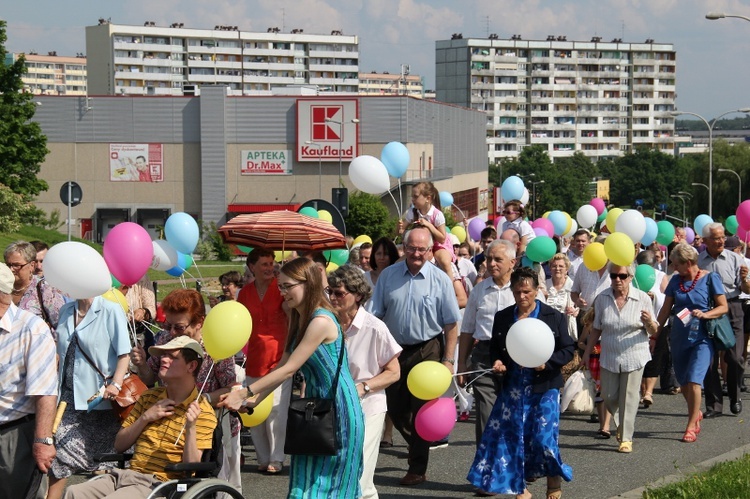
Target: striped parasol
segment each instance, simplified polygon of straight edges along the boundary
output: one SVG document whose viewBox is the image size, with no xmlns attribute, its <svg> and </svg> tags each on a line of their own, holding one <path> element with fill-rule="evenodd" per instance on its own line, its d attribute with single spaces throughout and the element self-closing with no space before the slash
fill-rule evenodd
<svg viewBox="0 0 750 499">
<path fill-rule="evenodd" d="M 331 223 L 295 212 L 289 211 L 272 211 L 263 213 L 238 215 L 219 228 L 218 232 L 226 243 L 230 243 L 271 250 L 292 250 L 313 251 L 346 247 L 345 238 Z"/>
</svg>

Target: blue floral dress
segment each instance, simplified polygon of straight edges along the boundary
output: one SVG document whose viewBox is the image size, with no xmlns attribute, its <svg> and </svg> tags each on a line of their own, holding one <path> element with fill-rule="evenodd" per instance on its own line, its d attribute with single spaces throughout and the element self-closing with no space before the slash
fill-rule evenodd
<svg viewBox="0 0 750 499">
<path fill-rule="evenodd" d="M 535 370 L 514 365 L 508 366 L 505 383 L 492 411 L 467 478 L 469 482 L 484 491 L 501 494 L 522 494 L 526 487 L 526 481 L 547 476 L 560 476 L 566 481 L 572 481 L 572 468 L 562 462 L 558 446 L 559 428 L 559 389 L 551 389 L 543 393 L 533 393 L 532 383 Z M 539 306 L 531 316 L 538 314 Z"/>
</svg>

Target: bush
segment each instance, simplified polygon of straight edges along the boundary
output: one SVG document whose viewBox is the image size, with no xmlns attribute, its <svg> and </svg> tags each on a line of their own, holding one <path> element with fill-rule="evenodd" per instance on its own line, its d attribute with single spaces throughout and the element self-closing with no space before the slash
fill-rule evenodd
<svg viewBox="0 0 750 499">
<path fill-rule="evenodd" d="M 359 192 L 349 197 L 349 213 L 345 220 L 347 233 L 349 235 L 356 238 L 360 235 L 369 235 L 374 241 L 381 237 L 392 237 L 395 232 L 397 220 L 389 215 L 388 209 L 384 206 L 379 197 L 362 192 Z"/>
</svg>

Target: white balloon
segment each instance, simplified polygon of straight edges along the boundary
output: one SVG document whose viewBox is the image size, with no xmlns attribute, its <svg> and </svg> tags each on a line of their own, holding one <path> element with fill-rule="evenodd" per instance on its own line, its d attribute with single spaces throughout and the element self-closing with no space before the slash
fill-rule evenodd
<svg viewBox="0 0 750 499">
<path fill-rule="evenodd" d="M 589 204 L 581 206 L 578 210 L 576 215 L 576 219 L 580 227 L 588 228 L 593 227 L 596 223 L 598 216 L 597 212 L 595 207 Z"/>
<path fill-rule="evenodd" d="M 350 163 L 349 170 L 349 177 L 353 184 L 361 191 L 371 194 L 381 194 L 387 191 L 390 187 L 390 181 L 386 167 L 379 159 L 368 155 L 362 155 L 357 157 Z"/>
<path fill-rule="evenodd" d="M 574 233 L 578 230 L 578 225 L 575 219 L 571 220 L 571 229 L 565 235 L 564 233 L 564 237 L 572 237 Z"/>
<path fill-rule="evenodd" d="M 526 318 L 518 321 L 510 327 L 506 340 L 507 351 L 512 359 L 522 367 L 533 368 L 543 365 L 549 360 L 554 350 L 554 336 L 548 325 L 539 319 L 531 318 Z"/>
<path fill-rule="evenodd" d="M 627 234 L 632 241 L 641 241 L 646 233 L 646 228 L 647 228 L 645 219 L 640 211 L 634 209 L 630 209 L 624 211 L 617 219 L 615 223 L 615 232 L 621 232 Z"/>
<path fill-rule="evenodd" d="M 157 240 L 152 242 L 154 252 L 152 262 L 150 267 L 157 270 L 166 271 L 178 265 L 178 257 L 177 250 L 173 248 L 169 242 L 165 240 Z"/>
<path fill-rule="evenodd" d="M 529 193 L 528 189 L 524 187 L 524 192 L 522 196 L 521 197 L 520 201 L 524 206 L 528 204 L 530 196 Z"/>
<path fill-rule="evenodd" d="M 67 241 L 53 245 L 48 251 L 44 261 L 45 278 L 49 283 L 74 299 L 92 298 L 101 295 L 112 287 L 112 282 L 109 270 L 103 257 L 93 248 L 83 243 Z"/>
</svg>

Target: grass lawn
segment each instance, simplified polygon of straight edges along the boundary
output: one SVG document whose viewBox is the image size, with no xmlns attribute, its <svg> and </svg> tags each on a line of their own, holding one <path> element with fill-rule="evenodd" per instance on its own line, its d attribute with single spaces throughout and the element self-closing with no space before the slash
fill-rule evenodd
<svg viewBox="0 0 750 499">
<path fill-rule="evenodd" d="M 742 499 L 750 497 L 750 454 L 745 454 L 742 458 L 717 464 L 705 472 L 697 473 L 688 477 L 683 481 L 666 485 L 662 487 L 647 490 L 642 496 L 646 499 L 676 499 L 699 498 L 724 499 Z"/>
</svg>

